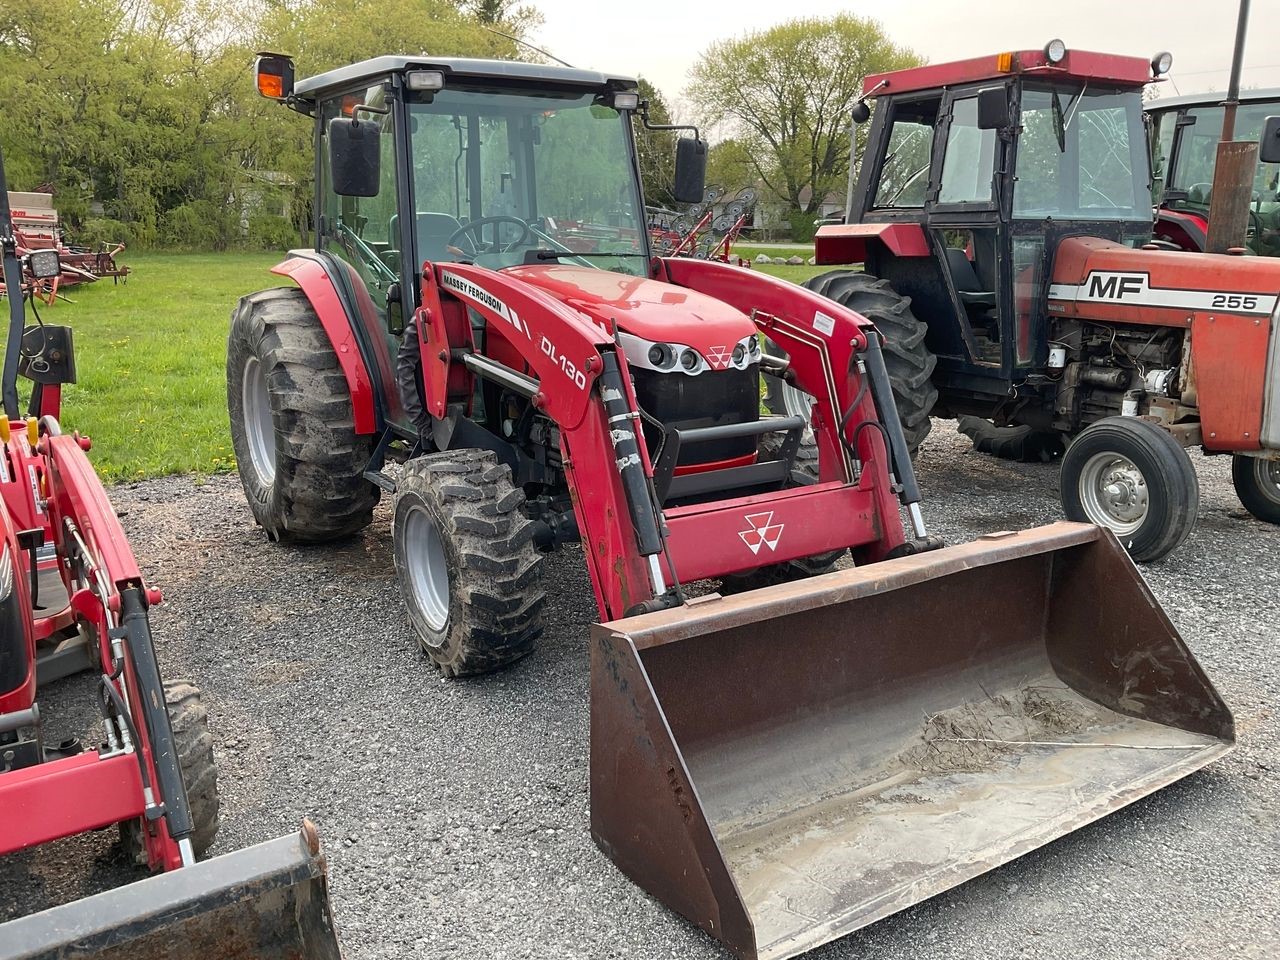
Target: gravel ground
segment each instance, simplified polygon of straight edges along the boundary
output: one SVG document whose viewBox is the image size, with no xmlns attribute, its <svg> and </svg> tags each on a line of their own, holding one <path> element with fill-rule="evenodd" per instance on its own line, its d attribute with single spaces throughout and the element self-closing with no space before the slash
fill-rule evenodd
<svg viewBox="0 0 1280 960">
<path fill-rule="evenodd" d="M 591 843 L 587 830 L 588 667 L 585 627 L 596 615 L 579 554 L 570 549 L 550 559 L 547 631 L 536 654 L 516 668 L 477 682 L 442 682 L 415 648 L 396 593 L 385 504 L 366 535 L 337 548 L 301 549 L 270 545 L 253 525 L 234 476 L 199 482 L 179 477 L 116 488 L 112 493 L 144 566 L 167 596 L 152 620 L 167 675 L 194 677 L 205 690 L 218 745 L 224 819 L 213 853 L 226 852 L 294 830 L 304 814 L 317 821 L 329 856 L 336 914 L 347 958 L 722 958 L 726 952 L 627 882 Z M 1202 511 L 1194 537 L 1173 558 L 1144 570 L 1157 595 L 1234 711 L 1240 743 L 1235 753 L 1201 773 L 1011 864 L 811 954 L 814 959 L 867 958 L 1268 958 L 1280 955 L 1280 724 L 1275 713 L 1280 687 L 1280 531 L 1248 519 L 1233 496 L 1226 459 L 1200 459 Z M 927 517 L 950 542 L 1058 519 L 1055 465 L 1008 465 L 971 452 L 949 423 L 938 422 L 921 458 Z M 138 877 L 121 859 L 111 830 L 0 860 L 0 919 L 22 914 Z M 44 712 L 68 731 L 84 723 L 82 679 L 49 690 Z"/>
</svg>

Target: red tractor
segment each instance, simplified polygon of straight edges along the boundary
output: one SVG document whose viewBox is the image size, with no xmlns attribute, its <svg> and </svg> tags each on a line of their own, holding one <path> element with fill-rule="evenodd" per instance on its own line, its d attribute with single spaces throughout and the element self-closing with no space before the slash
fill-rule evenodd
<svg viewBox="0 0 1280 960">
<path fill-rule="evenodd" d="M 227 355 L 228 406 L 240 474 L 252 514 L 271 539 L 316 543 L 360 532 L 383 494 L 394 495 L 392 553 L 411 628 L 426 655 L 448 677 L 486 673 L 528 655 L 543 626 L 543 555 L 579 544 L 600 612 L 591 643 L 591 828 L 598 845 L 632 878 L 747 959 L 791 957 L 999 864 L 1194 770 L 1231 748 L 1231 718 L 1113 537 L 1092 525 L 1065 524 L 946 549 L 928 535 L 877 328 L 865 317 L 798 286 L 718 262 L 650 255 L 631 122 L 648 123 L 634 79 L 593 71 L 506 62 L 387 55 L 296 82 L 289 58 L 265 53 L 257 62 L 258 89 L 313 120 L 318 146 L 315 248 L 294 251 L 274 272 L 294 282 L 242 298 L 232 316 Z M 1033 757 L 994 748 L 958 782 L 943 737 L 982 736 L 996 714 L 1010 740 L 1038 740 Z M 762 370 L 815 397 L 805 416 L 761 417 Z M 701 199 L 705 149 L 696 136 L 677 140 L 677 200 Z M 562 223 L 614 223 L 591 248 L 559 236 Z M 694 595 L 684 585 L 710 580 L 738 596 Z M 766 338 L 788 356 L 765 357 Z"/>
<path fill-rule="evenodd" d="M 1154 176 L 1158 206 L 1154 238 L 1188 251 L 1204 251 L 1207 242 L 1209 213 L 1216 167 L 1216 150 L 1223 122 L 1223 96 L 1201 94 L 1159 99 L 1146 104 L 1146 114 L 1150 120 Z M 1249 223 L 1245 243 L 1252 253 L 1261 256 L 1280 257 L 1280 165 L 1260 162 L 1255 167 L 1249 205 Z M 1240 91 L 1235 121 L 1235 135 L 1242 140 L 1261 140 L 1267 119 L 1280 114 L 1280 89 Z"/>
<path fill-rule="evenodd" d="M 817 276 L 805 286 L 871 319 L 884 337 L 888 369 L 908 443 L 915 447 L 930 430 L 930 416 L 980 418 L 979 447 L 1009 455 L 1062 455 L 1061 493 L 1066 516 L 1111 528 L 1139 561 L 1162 558 L 1187 538 L 1198 512 L 1198 480 L 1185 448 L 1233 456 L 1236 489 L 1247 510 L 1263 521 L 1280 524 L 1280 331 L 1276 330 L 1280 260 L 1175 252 L 1152 242 L 1151 176 L 1142 111 L 1142 90 L 1170 65 L 1168 54 L 1149 60 L 1072 50 L 1055 40 L 1043 48 L 868 76 L 854 119 L 869 120 L 868 98 L 877 100 L 846 223 L 819 228 L 817 262 L 862 266 Z M 809 398 L 779 387 L 772 395 L 779 409 L 804 409 Z M 1263 141 L 1263 160 L 1280 151 L 1275 135 Z"/>
<path fill-rule="evenodd" d="M 187 680 L 162 681 L 147 614 L 161 594 L 146 583 L 106 493 L 86 456 L 90 441 L 61 429 L 61 388 L 76 379 L 71 327 L 39 323 L 26 327 L 23 292 L 61 274 L 58 249 L 35 249 L 19 259 L 0 159 L 0 241 L 9 315 L 2 384 L 4 414 L 0 421 L 0 812 L 0 857 L 89 831 L 118 826 L 124 851 L 139 865 L 164 874 L 0 925 L 0 958 L 182 957 L 338 960 L 315 828 L 200 863 L 218 831 L 218 795 L 212 743 L 198 689 Z M 49 741 L 40 694 L 49 683 L 82 671 L 97 673 L 97 689 L 85 688 L 101 714 L 101 738 L 94 744 Z M 24 418 L 18 394 L 19 375 L 34 383 Z"/>
</svg>

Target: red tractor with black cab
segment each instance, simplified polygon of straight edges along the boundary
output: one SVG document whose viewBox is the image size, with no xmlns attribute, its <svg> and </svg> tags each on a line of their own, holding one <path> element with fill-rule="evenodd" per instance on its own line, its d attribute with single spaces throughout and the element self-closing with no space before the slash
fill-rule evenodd
<svg viewBox="0 0 1280 960">
<path fill-rule="evenodd" d="M 1067 517 L 1108 526 L 1139 561 L 1163 558 L 1188 536 L 1198 511 L 1198 480 L 1185 448 L 1233 456 L 1236 488 L 1247 509 L 1262 521 L 1280 524 L 1280 331 L 1276 330 L 1280 264 L 1269 259 L 1181 252 L 1152 241 L 1151 179 L 1141 91 L 1170 67 L 1167 53 L 1150 60 L 1068 49 L 1057 39 L 1044 47 L 869 76 L 853 119 L 871 121 L 846 223 L 819 228 L 815 245 L 818 264 L 861 266 L 820 275 L 805 285 L 870 318 L 885 337 L 884 351 L 905 433 L 913 444 L 924 439 L 932 416 L 960 418 L 982 448 L 1012 456 L 1062 456 L 1062 500 Z M 1264 161 L 1280 152 L 1273 119 L 1261 146 Z M 808 398 L 773 390 L 779 409 L 803 407 Z"/>
<path fill-rule="evenodd" d="M 426 656 L 448 677 L 483 674 L 524 658 L 543 628 L 545 553 L 580 548 L 601 617 L 591 634 L 591 830 L 599 846 L 627 875 L 747 960 L 789 958 L 971 877 L 1184 775 L 1231 749 L 1232 719 L 1111 533 L 1089 524 L 1062 524 L 948 548 L 928 535 L 879 330 L 869 318 L 791 283 L 714 261 L 651 254 L 631 124 L 648 122 L 635 79 L 568 67 L 429 57 L 384 56 L 296 82 L 289 58 L 265 53 L 257 61 L 258 88 L 314 122 L 318 150 L 315 247 L 293 252 L 274 272 L 295 282 L 243 297 L 232 315 L 227 354 L 228 405 L 241 478 L 254 517 L 272 539 L 318 543 L 361 531 L 382 494 L 393 495 L 392 552 L 410 626 Z M 966 721 L 1014 712 L 1042 742 L 1033 758 L 1004 753 L 960 784 L 934 761 Z M 701 200 L 706 149 L 696 135 L 677 140 L 676 200 Z M 764 372 L 816 398 L 802 416 L 760 416 Z M 695 596 L 685 585 L 711 579 L 725 592 Z M 1071 732 L 1043 728 L 1043 716 L 1071 716 Z M 966 711 L 958 726 L 933 723 L 950 710 Z"/>
</svg>

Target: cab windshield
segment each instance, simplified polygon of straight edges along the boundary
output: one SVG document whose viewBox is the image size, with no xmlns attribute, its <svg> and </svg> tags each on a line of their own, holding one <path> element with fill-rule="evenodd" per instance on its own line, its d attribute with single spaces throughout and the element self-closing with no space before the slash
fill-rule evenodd
<svg viewBox="0 0 1280 960">
<path fill-rule="evenodd" d="M 1123 220 L 1150 221 L 1152 205 L 1140 97 L 1137 91 L 1114 92 L 1028 86 L 1023 90 L 1021 108 L 1022 129 L 1017 147 L 1014 217 L 1030 219 Z"/>
<path fill-rule="evenodd" d="M 647 265 L 646 236 L 624 114 L 602 103 L 597 93 L 510 92 L 450 86 L 425 101 L 408 103 L 417 261 L 471 261 L 494 269 L 525 263 L 571 263 L 642 275 Z"/>
</svg>

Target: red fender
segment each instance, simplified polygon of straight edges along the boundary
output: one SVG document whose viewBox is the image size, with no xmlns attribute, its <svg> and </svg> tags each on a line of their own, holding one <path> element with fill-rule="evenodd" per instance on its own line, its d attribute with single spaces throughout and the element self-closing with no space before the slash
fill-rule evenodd
<svg viewBox="0 0 1280 960">
<path fill-rule="evenodd" d="M 353 320 L 348 315 L 330 277 L 320 262 L 298 255 L 282 262 L 271 269 L 271 273 L 292 279 L 308 298 L 333 346 L 348 385 L 353 405 L 355 430 L 357 434 L 371 434 L 376 432 L 378 419 L 371 376 L 363 358 L 352 326 Z"/>
<path fill-rule="evenodd" d="M 880 242 L 896 257 L 930 257 L 930 251 L 923 227 L 916 223 L 827 224 L 819 228 L 815 237 L 815 263 L 822 265 L 845 265 L 865 262 L 869 243 Z"/>
</svg>

